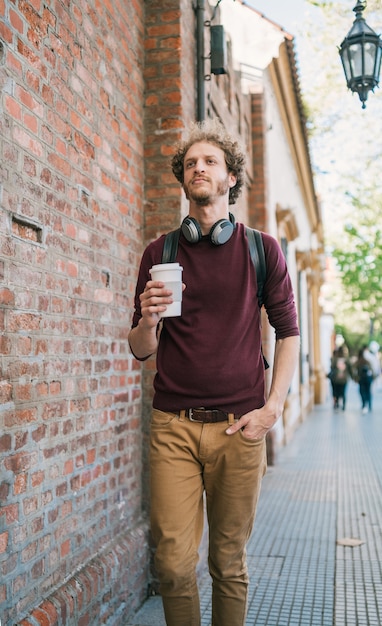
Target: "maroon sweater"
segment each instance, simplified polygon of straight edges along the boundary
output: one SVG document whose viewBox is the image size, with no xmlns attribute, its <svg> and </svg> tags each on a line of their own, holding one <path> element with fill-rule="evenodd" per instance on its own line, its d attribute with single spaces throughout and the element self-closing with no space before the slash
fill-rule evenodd
<svg viewBox="0 0 382 626">
<path fill-rule="evenodd" d="M 244 225 L 239 223 L 230 239 L 224 245 L 214 246 L 206 236 L 197 244 L 191 244 L 181 235 L 179 242 L 177 260 L 183 268 L 183 278 L 186 288 L 183 292 L 182 313 L 180 317 L 164 318 L 157 354 L 157 372 L 155 377 L 153 407 L 165 411 L 176 411 L 186 408 L 204 407 L 217 408 L 241 415 L 264 404 L 264 367 L 261 350 L 261 318 L 257 300 L 257 286 L 256 273 L 251 260 Z M 275 328 L 276 339 L 299 335 L 292 287 L 284 256 L 276 240 L 263 232 L 267 272 L 267 277 L 264 287 L 264 303 L 270 323 Z M 161 261 L 164 239 L 164 235 L 147 246 L 143 255 L 138 278 L 132 327 L 137 325 L 141 315 L 139 296 L 150 278 L 149 269 Z"/>
</svg>

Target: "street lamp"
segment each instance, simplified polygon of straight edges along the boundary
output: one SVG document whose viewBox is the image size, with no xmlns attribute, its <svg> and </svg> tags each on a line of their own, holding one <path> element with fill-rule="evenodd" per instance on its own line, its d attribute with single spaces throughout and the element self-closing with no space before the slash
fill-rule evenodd
<svg viewBox="0 0 382 626">
<path fill-rule="evenodd" d="M 356 18 L 351 29 L 341 44 L 339 51 L 347 83 L 347 87 L 353 92 L 357 92 L 362 103 L 362 109 L 366 108 L 366 102 L 369 90 L 373 90 L 378 85 L 381 65 L 382 49 L 382 43 L 379 36 L 368 26 L 362 14 L 366 6 L 366 1 L 362 2 L 359 0 L 353 10 L 356 14 Z"/>
</svg>

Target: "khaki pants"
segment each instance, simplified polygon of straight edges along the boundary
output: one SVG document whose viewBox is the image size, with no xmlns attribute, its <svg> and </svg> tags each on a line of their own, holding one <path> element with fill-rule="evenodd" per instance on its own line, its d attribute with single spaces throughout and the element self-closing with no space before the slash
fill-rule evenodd
<svg viewBox="0 0 382 626">
<path fill-rule="evenodd" d="M 224 431 L 229 427 L 227 422 L 204 424 L 192 422 L 187 418 L 153 409 L 151 429 L 151 528 L 156 547 L 155 563 L 159 579 L 167 626 L 200 626 L 201 620 L 196 575 L 198 551 L 203 529 L 203 491 L 206 493 L 207 515 L 209 530 L 209 569 L 212 579 L 212 625 L 217 626 L 244 626 L 247 606 L 248 577 L 246 559 L 246 545 L 252 529 L 261 482 L 266 468 L 265 440 L 249 441 L 241 431 L 229 437 Z"/>
</svg>

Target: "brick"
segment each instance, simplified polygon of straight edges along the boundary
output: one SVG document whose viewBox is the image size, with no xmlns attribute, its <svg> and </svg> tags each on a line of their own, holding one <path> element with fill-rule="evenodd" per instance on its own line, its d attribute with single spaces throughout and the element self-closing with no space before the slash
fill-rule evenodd
<svg viewBox="0 0 382 626">
<path fill-rule="evenodd" d="M 8 381 L 3 381 L 1 382 L 0 383 L 0 404 L 4 404 L 11 401 L 12 399 L 13 385 L 7 382 Z M 0 446 L 1 448 L 1 443 Z"/>
<path fill-rule="evenodd" d="M 34 138 L 28 133 L 23 129 L 19 127 L 15 127 L 13 133 L 15 141 L 23 148 L 33 154 L 37 157 L 42 157 L 43 151 L 42 143 L 38 140 Z"/>
<path fill-rule="evenodd" d="M 38 486 L 42 484 L 44 480 L 45 476 L 45 473 L 42 469 L 38 471 L 31 474 L 31 484 L 33 488 Z"/>
<path fill-rule="evenodd" d="M 35 114 L 41 118 L 43 115 L 43 108 L 41 103 L 35 98 L 33 96 L 30 91 L 27 90 L 20 86 L 16 88 L 15 96 L 22 105 L 35 112 Z"/>
<path fill-rule="evenodd" d="M 24 385 L 16 384 L 15 387 L 14 392 L 15 400 L 18 401 L 26 401 L 31 399 L 33 389 L 32 385 L 29 383 Z"/>
<path fill-rule="evenodd" d="M 1 513 L 4 514 L 7 522 L 7 524 L 11 524 L 19 520 L 19 506 L 16 502 L 15 504 L 10 504 L 2 507 Z M 15 479 L 14 490 L 14 494 L 18 495 L 27 489 L 25 488 L 27 476 L 23 474 L 20 479 L 17 475 Z M 21 487 L 19 490 L 17 488 L 20 483 Z"/>
<path fill-rule="evenodd" d="M 28 86 L 33 92 L 38 93 L 40 92 L 40 78 L 38 74 L 33 71 L 28 71 L 26 74 L 26 82 Z"/>
<path fill-rule="evenodd" d="M 39 330 L 41 321 L 41 317 L 39 314 L 29 313 L 19 313 L 15 311 L 11 311 L 9 317 L 9 328 L 10 332 L 19 332 L 20 330 L 33 331 Z"/>
<path fill-rule="evenodd" d="M 5 532 L 0 533 L 0 554 L 2 554 L 6 552 L 8 544 L 8 533 L 7 531 Z"/>
<path fill-rule="evenodd" d="M 45 601 L 41 603 L 41 608 L 48 616 L 50 621 L 49 622 L 49 626 L 57 626 L 58 624 L 58 614 L 56 609 L 54 605 L 51 601 Z"/>
<path fill-rule="evenodd" d="M 0 484 L 0 500 L 1 500 L 5 501 L 7 499 L 10 489 L 10 487 L 8 483 L 3 482 L 1 483 Z"/>
<path fill-rule="evenodd" d="M 12 307 L 15 303 L 15 294 L 8 288 L 2 288 L 4 289 L 0 289 L 0 303 L 3 305 L 12 305 Z"/>
<path fill-rule="evenodd" d="M 12 118 L 16 120 L 21 121 L 22 117 L 22 108 L 20 104 L 12 97 L 7 95 L 5 95 L 4 100 L 5 109 L 6 111 Z"/>
<path fill-rule="evenodd" d="M 34 465 L 36 464 L 38 456 L 37 457 L 37 452 L 27 453 L 29 452 L 20 452 L 4 459 L 4 465 L 6 469 L 17 473 L 21 471 L 30 469 Z"/>
<path fill-rule="evenodd" d="M 4 357 L 5 356 L 11 353 L 12 345 L 12 343 L 10 337 L 4 337 L 4 335 L 3 335 L 1 336 L 0 337 L 0 355 L 1 353 Z"/>
<path fill-rule="evenodd" d="M 71 171 L 71 166 L 68 160 L 60 157 L 56 153 L 51 153 L 48 157 L 48 163 L 55 169 L 66 177 L 70 177 Z"/>
<path fill-rule="evenodd" d="M 15 450 L 17 450 L 24 447 L 27 443 L 28 437 L 28 432 L 23 430 L 22 431 L 18 431 L 16 432 L 14 437 L 15 445 Z"/>
<path fill-rule="evenodd" d="M 36 620 L 39 626 L 51 626 L 51 624 L 49 616 L 43 611 L 39 609 L 35 609 L 32 613 L 32 617 Z"/>
<path fill-rule="evenodd" d="M 23 562 L 27 562 L 31 560 L 36 556 L 37 552 L 37 543 L 35 540 L 34 542 L 30 542 L 26 548 L 21 552 L 21 557 Z"/>
<path fill-rule="evenodd" d="M 14 426 L 18 426 L 29 423 L 37 421 L 37 411 L 35 407 L 30 409 L 18 409 L 4 412 L 4 423 L 7 428 L 10 428 Z"/>
<path fill-rule="evenodd" d="M 23 118 L 23 122 L 26 129 L 30 131 L 34 134 L 36 134 L 38 130 L 38 122 L 37 118 L 33 115 L 29 115 L 26 113 L 24 113 Z"/>
<path fill-rule="evenodd" d="M 11 28 L 7 26 L 7 25 L 3 19 L 0 23 L 0 35 L 3 40 L 9 43 L 13 42 L 12 41 L 13 34 Z"/>
<path fill-rule="evenodd" d="M 60 554 L 61 558 L 65 558 L 66 556 L 70 554 L 71 550 L 71 544 L 69 539 L 68 539 L 61 544 L 60 549 Z"/>
<path fill-rule="evenodd" d="M 13 491 L 14 495 L 18 495 L 25 492 L 27 488 L 27 474 L 23 473 L 16 476 L 15 479 Z"/>
<path fill-rule="evenodd" d="M 19 59 L 13 54 L 11 50 L 8 49 L 6 59 L 7 66 L 11 71 L 17 75 L 20 75 L 22 72 L 22 64 L 21 64 Z M 0 29 L 1 31 L 1 27 L 0 25 Z"/>
<path fill-rule="evenodd" d="M 47 426 L 44 424 L 37 426 L 39 427 L 32 431 L 32 439 L 36 442 L 38 442 L 44 439 L 46 435 L 47 430 Z"/>
<path fill-rule="evenodd" d="M 28 516 L 29 515 L 37 511 L 38 509 L 38 500 L 37 496 L 32 496 L 34 497 L 26 498 L 23 501 L 23 509 L 24 515 Z"/>
</svg>

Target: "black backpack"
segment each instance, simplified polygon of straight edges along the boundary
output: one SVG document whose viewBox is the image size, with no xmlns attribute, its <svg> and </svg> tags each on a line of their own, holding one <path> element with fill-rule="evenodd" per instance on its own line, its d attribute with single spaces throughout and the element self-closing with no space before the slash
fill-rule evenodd
<svg viewBox="0 0 382 626">
<path fill-rule="evenodd" d="M 258 289 L 257 296 L 260 309 L 263 302 L 263 289 L 266 277 L 266 265 L 264 248 L 261 234 L 258 230 L 246 227 L 246 233 L 248 240 L 249 250 L 252 262 L 256 270 Z M 165 238 L 164 246 L 162 256 L 162 263 L 174 262 L 177 256 L 178 244 L 180 233 L 180 228 L 168 233 Z"/>
</svg>

